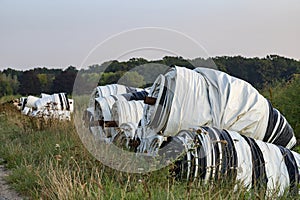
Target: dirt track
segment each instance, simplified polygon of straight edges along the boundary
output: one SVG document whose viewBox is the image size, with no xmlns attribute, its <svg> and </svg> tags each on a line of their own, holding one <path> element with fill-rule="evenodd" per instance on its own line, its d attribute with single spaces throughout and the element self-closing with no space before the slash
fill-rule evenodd
<svg viewBox="0 0 300 200">
<path fill-rule="evenodd" d="M 5 169 L 6 168 L 2 165 L 0 165 L 0 200 L 19 200 L 23 199 L 23 198 L 19 196 L 16 192 L 12 190 L 4 179 L 9 173 L 9 171 Z"/>
</svg>

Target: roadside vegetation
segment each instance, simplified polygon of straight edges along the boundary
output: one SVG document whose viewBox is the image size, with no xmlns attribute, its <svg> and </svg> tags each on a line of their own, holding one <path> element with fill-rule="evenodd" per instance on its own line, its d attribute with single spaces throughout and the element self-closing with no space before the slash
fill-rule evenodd
<svg viewBox="0 0 300 200">
<path fill-rule="evenodd" d="M 242 186 L 234 190 L 231 182 L 225 179 L 219 182 L 212 182 L 206 185 L 195 182 L 183 182 L 175 180 L 173 176 L 169 172 L 169 167 L 160 170 L 145 174 L 131 174 L 117 171 L 103 165 L 89 154 L 82 144 L 77 134 L 73 123 L 53 120 L 46 121 L 21 115 L 11 104 L 5 103 L 0 105 L 0 139 L 1 143 L 0 148 L 1 164 L 4 164 L 12 173 L 7 179 L 11 186 L 21 194 L 31 199 L 255 199 L 253 198 L 261 199 L 265 197 L 262 192 L 253 190 L 247 191 Z M 284 114 L 294 128 L 296 136 L 300 139 L 300 129 L 299 125 L 300 105 L 299 93 L 300 89 L 300 75 L 295 75 L 288 81 L 277 82 L 261 91 L 273 104 L 277 108 Z M 296 199 L 299 197 L 292 197 L 287 193 L 280 199 Z M 9 101 L 13 96 L 1 98 L 1 103 Z M 299 144 L 294 150 L 300 152 Z M 268 198 L 275 199 L 272 195 Z"/>
</svg>

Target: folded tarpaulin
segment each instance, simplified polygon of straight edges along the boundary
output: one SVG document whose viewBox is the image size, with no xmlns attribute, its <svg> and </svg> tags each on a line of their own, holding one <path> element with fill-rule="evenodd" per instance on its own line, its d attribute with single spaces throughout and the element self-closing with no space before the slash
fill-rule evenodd
<svg viewBox="0 0 300 200">
<path fill-rule="evenodd" d="M 292 128 L 283 116 L 275 109 L 271 105 L 255 88 L 245 81 L 231 76 L 223 72 L 206 68 L 198 68 L 191 70 L 181 67 L 174 67 L 164 75 L 160 75 L 156 80 L 151 88 L 148 97 L 157 100 L 153 103 L 145 105 L 142 122 L 142 126 L 138 129 L 139 135 L 152 135 L 160 132 L 167 136 L 174 135 L 181 130 L 203 125 L 236 131 L 244 135 L 290 148 L 294 146 L 296 142 Z"/>
<path fill-rule="evenodd" d="M 162 156 L 168 159 L 164 162 L 174 161 L 176 165 L 172 167 L 175 169 L 176 177 L 181 180 L 193 180 L 198 179 L 202 180 L 206 183 L 213 180 L 221 180 L 225 178 L 242 183 L 247 189 L 254 188 L 262 190 L 268 196 L 277 191 L 280 196 L 287 189 L 294 194 L 298 195 L 299 191 L 298 187 L 300 176 L 299 172 L 300 168 L 300 154 L 283 147 L 257 140 L 241 135 L 236 132 L 207 127 L 201 127 L 196 130 L 185 130 L 181 131 L 175 136 L 170 137 L 158 152 Z"/>
</svg>

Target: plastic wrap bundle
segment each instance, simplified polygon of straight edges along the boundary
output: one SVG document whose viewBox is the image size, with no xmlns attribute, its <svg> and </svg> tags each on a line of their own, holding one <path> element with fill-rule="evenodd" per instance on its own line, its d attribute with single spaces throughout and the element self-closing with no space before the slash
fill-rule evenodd
<svg viewBox="0 0 300 200">
<path fill-rule="evenodd" d="M 32 108 L 26 107 L 24 107 L 21 111 L 22 114 L 24 115 L 28 115 L 32 112 Z"/>
<path fill-rule="evenodd" d="M 125 97 L 121 95 L 110 95 L 112 96 L 104 97 L 99 97 L 95 99 L 95 109 L 94 113 L 95 117 L 96 120 L 111 121 L 112 121 L 112 116 L 111 112 L 112 106 L 116 101 L 126 101 Z"/>
<path fill-rule="evenodd" d="M 33 96 L 29 96 L 27 97 L 21 97 L 20 101 L 21 109 L 21 113 L 25 115 L 29 115 L 31 114 L 34 107 L 35 107 L 35 102 L 40 98 Z"/>
<path fill-rule="evenodd" d="M 19 104 L 21 109 L 20 109 L 22 114 L 27 115 L 30 111 L 31 109 L 25 106 L 27 102 L 27 97 L 21 97 L 20 100 L 20 104 Z"/>
<path fill-rule="evenodd" d="M 231 180 L 240 182 L 248 189 L 253 188 L 265 190 L 267 196 L 276 190 L 280 196 L 286 189 L 295 194 L 299 194 L 298 187 L 300 175 L 299 173 L 300 167 L 300 154 L 283 147 L 253 139 L 239 134 L 233 131 L 229 131 L 206 127 L 202 127 L 195 131 L 181 131 L 175 137 L 171 137 L 168 144 L 163 148 L 159 150 L 159 154 L 164 155 L 174 161 L 176 155 L 178 156 L 178 152 L 183 152 L 175 162 L 175 170 L 177 178 L 187 180 L 201 180 L 206 183 L 212 180 L 220 180 L 226 177 Z"/>
<path fill-rule="evenodd" d="M 51 95 L 45 93 L 41 93 L 40 97 L 41 95 L 41 98 L 43 98 L 51 96 Z"/>
<path fill-rule="evenodd" d="M 27 99 L 27 97 L 21 97 L 19 100 L 21 108 L 22 111 L 25 106 Z"/>
<path fill-rule="evenodd" d="M 34 96 L 28 96 L 27 99 L 25 106 L 29 108 L 34 108 L 35 106 L 36 101 L 40 99 L 39 98 Z"/>
<path fill-rule="evenodd" d="M 29 115 L 29 116 L 46 118 L 46 119 L 50 118 L 54 118 L 62 120 L 70 120 L 71 118 L 71 113 L 73 112 L 74 108 L 74 104 L 72 99 L 68 99 L 66 94 L 65 93 L 61 93 L 50 95 L 42 93 L 40 98 L 32 96 L 28 96 L 27 98 L 22 97 L 20 100 L 22 107 L 22 114 Z"/>
<path fill-rule="evenodd" d="M 116 95 L 112 95 L 107 97 L 100 97 L 95 99 L 96 103 L 95 102 L 94 119 L 95 121 L 90 123 L 92 123 L 91 127 L 95 127 L 94 128 L 90 129 L 94 135 L 99 135 L 100 138 L 104 138 L 113 137 L 115 133 L 115 127 L 119 126 L 113 121 L 112 116 L 112 107 L 115 102 L 120 101 L 132 101 L 143 100 L 148 94 L 145 90 L 137 92 Z M 134 106 L 138 109 L 138 104 Z M 121 115 L 124 116 L 129 115 L 124 113 L 126 115 Z M 133 106 L 134 102 L 133 104 L 129 105 Z M 135 113 L 138 114 L 140 113 Z"/>
<path fill-rule="evenodd" d="M 95 88 L 91 96 L 91 98 L 89 104 L 89 108 L 86 109 L 83 114 L 83 120 L 85 124 L 94 135 L 96 135 L 100 134 L 100 137 L 103 137 L 103 130 L 101 126 L 99 126 L 98 120 L 105 120 L 99 118 L 99 104 L 96 99 L 100 100 L 100 99 L 104 97 L 108 97 L 112 95 L 123 95 L 122 99 L 126 99 L 127 101 L 132 100 L 144 100 L 148 93 L 149 92 L 145 89 L 144 89 L 129 87 L 123 85 L 117 84 L 110 84 L 112 85 L 99 86 Z M 112 104 L 110 104 L 109 109 L 111 109 Z M 114 103 L 114 100 L 111 102 Z M 96 104 L 97 106 L 98 108 L 96 108 Z M 94 115 L 97 114 L 97 116 Z"/>
<path fill-rule="evenodd" d="M 94 107 L 95 103 L 95 101 L 94 101 L 96 98 L 105 97 L 112 95 L 115 95 L 128 93 L 140 91 L 141 89 L 130 87 L 118 84 L 109 84 L 111 85 L 100 86 L 96 87 L 92 93 L 89 105 L 89 107 Z"/>
<path fill-rule="evenodd" d="M 68 97 L 63 93 L 59 93 L 62 95 L 62 99 L 69 104 L 69 110 L 71 113 L 74 112 L 74 102 L 73 104 L 74 100 L 72 99 L 65 99 Z M 51 101 L 52 100 L 57 100 L 57 98 L 55 98 L 55 96 L 43 93 L 41 93 L 41 98 L 39 99 L 45 99 L 45 100 L 47 99 Z M 64 106 L 65 110 L 67 110 L 68 106 L 66 105 Z M 44 104 L 45 101 L 41 101 L 40 104 Z M 53 94 L 57 96 L 58 95 L 60 94 Z"/>
<path fill-rule="evenodd" d="M 111 142 L 118 140 L 117 144 L 118 143 L 123 143 L 119 140 L 125 140 L 125 148 L 130 149 L 129 141 L 133 141 L 138 124 L 142 116 L 143 112 L 143 108 L 144 104 L 143 101 L 118 101 L 113 104 L 111 112 L 112 112 L 112 120 L 117 123 L 116 124 L 119 128 L 118 130 L 112 138 Z"/>
<path fill-rule="evenodd" d="M 104 97 L 99 97 L 95 99 L 95 102 L 94 119 L 96 123 L 92 124 L 90 130 L 92 131 L 93 135 L 98 137 L 101 140 L 107 140 L 107 138 L 109 138 L 114 137 L 116 124 L 115 123 L 111 123 L 112 121 L 112 116 L 111 112 L 112 106 L 116 101 L 126 101 L 126 98 L 122 95 L 110 95 L 112 96 Z M 111 140 L 107 141 L 108 142 Z"/>
<path fill-rule="evenodd" d="M 120 144 L 123 148 L 124 146 L 126 150 L 133 150 L 133 152 L 136 148 L 134 144 L 136 143 L 138 145 L 137 141 L 135 139 L 135 133 L 138 126 L 138 123 L 128 122 L 120 125 L 118 131 L 117 129 L 116 134 L 111 140 L 111 142 L 119 146 Z"/>
<path fill-rule="evenodd" d="M 112 114 L 112 120 L 115 121 L 118 126 L 124 123 L 133 122 L 131 123 L 139 124 L 137 123 L 141 120 L 143 112 L 143 107 L 144 105 L 143 101 L 118 101 L 114 103 L 111 110 Z"/>
<path fill-rule="evenodd" d="M 49 103 L 44 109 L 39 110 L 35 110 L 29 115 L 32 116 L 47 119 L 52 119 L 67 120 L 71 120 L 71 112 L 66 110 L 57 110 L 55 105 L 53 103 Z"/>
<path fill-rule="evenodd" d="M 175 67 L 164 75 L 160 75 L 154 83 L 145 102 L 148 104 L 144 108 L 142 127 L 138 129 L 138 135 L 152 135 L 161 132 L 166 136 L 174 135 L 181 130 L 201 126 L 208 126 L 222 128 L 239 132 L 239 133 L 253 138 L 280 145 L 290 148 L 294 146 L 296 142 L 292 128 L 283 116 L 275 109 L 271 105 L 256 89 L 246 82 L 222 72 L 216 70 L 204 68 L 196 68 L 195 70 L 179 67 Z"/>
<path fill-rule="evenodd" d="M 148 93 L 145 90 L 137 92 L 115 95 L 111 95 L 107 97 L 100 97 L 95 99 L 95 113 L 94 111 L 95 117 L 96 119 L 100 120 L 103 118 L 104 121 L 112 121 L 111 112 L 112 107 L 115 102 L 120 101 L 131 101 L 136 100 L 134 101 L 144 100 Z"/>
<path fill-rule="evenodd" d="M 66 94 L 64 93 L 56 93 L 58 94 L 47 95 L 43 95 L 46 97 L 38 99 L 35 103 L 35 107 L 37 110 L 41 110 L 42 109 L 50 103 L 53 103 L 57 105 L 55 109 L 62 111 L 70 111 L 71 109 L 69 99 L 68 99 Z M 73 100 L 71 100 L 72 102 L 73 105 Z M 73 110 L 73 106 L 72 104 L 72 108 Z"/>
</svg>

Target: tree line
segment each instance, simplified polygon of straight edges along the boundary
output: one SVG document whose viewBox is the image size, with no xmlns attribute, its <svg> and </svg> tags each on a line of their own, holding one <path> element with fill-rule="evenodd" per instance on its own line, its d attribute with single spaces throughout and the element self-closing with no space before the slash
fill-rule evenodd
<svg viewBox="0 0 300 200">
<path fill-rule="evenodd" d="M 167 56 L 162 59 L 149 61 L 142 58 L 133 58 L 127 61 L 122 62 L 115 60 L 99 64 L 92 65 L 85 69 L 78 70 L 75 66 L 70 66 L 64 70 L 60 69 L 36 68 L 24 71 L 20 70 L 15 70 L 10 68 L 0 71 L 0 96 L 20 94 L 21 95 L 38 95 L 41 93 L 47 93 L 64 92 L 71 94 L 73 90 L 73 85 L 77 75 L 80 74 L 78 78 L 88 82 L 93 82 L 98 81 L 98 85 L 104 85 L 118 82 L 120 79 L 124 80 L 132 86 L 139 87 L 147 86 L 152 81 L 150 77 L 141 76 L 139 71 L 134 71 L 135 67 L 144 65 L 143 71 L 153 75 L 153 71 L 151 66 L 158 65 L 170 66 L 175 65 L 189 68 L 200 67 L 211 67 L 216 68 L 229 74 L 247 81 L 259 90 L 266 86 L 279 81 L 287 81 L 295 74 L 300 74 L 300 61 L 276 55 L 269 55 L 263 58 L 247 58 L 240 56 L 224 56 L 205 59 L 203 58 L 198 58 L 190 60 L 179 57 L 173 57 Z M 85 88 L 81 88 L 83 91 Z"/>
</svg>

